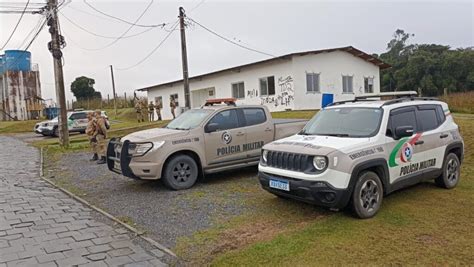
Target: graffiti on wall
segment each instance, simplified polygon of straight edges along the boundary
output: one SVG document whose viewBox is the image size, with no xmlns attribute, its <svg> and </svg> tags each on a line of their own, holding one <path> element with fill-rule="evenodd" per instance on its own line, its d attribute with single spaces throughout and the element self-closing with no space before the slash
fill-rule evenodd
<svg viewBox="0 0 474 267">
<path fill-rule="evenodd" d="M 261 105 L 272 105 L 276 107 L 281 106 L 289 107 L 294 100 L 294 94 L 293 79 L 290 75 L 286 77 L 278 77 L 278 87 L 274 95 L 268 96 L 260 96 Z M 258 90 L 253 89 L 247 91 L 247 97 L 254 98 L 258 97 Z"/>
</svg>

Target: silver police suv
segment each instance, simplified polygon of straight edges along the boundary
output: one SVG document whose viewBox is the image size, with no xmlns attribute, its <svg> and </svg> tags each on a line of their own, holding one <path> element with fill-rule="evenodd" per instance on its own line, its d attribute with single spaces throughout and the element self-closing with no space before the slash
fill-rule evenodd
<svg viewBox="0 0 474 267">
<path fill-rule="evenodd" d="M 334 209 L 340 209 L 349 205 L 360 219 L 373 217 L 380 209 L 384 196 L 396 190 L 433 178 L 438 186 L 449 189 L 453 188 L 458 184 L 460 177 L 460 166 L 463 159 L 464 145 L 458 126 L 453 120 L 447 104 L 436 99 L 416 97 L 416 92 L 396 92 L 392 93 L 371 94 L 358 97 L 351 101 L 337 102 L 323 109 L 310 120 L 300 133 L 268 144 L 263 147 L 259 168 L 259 180 L 264 189 L 282 198 L 291 198 Z M 387 100 L 379 100 L 390 95 L 395 98 Z"/>
</svg>

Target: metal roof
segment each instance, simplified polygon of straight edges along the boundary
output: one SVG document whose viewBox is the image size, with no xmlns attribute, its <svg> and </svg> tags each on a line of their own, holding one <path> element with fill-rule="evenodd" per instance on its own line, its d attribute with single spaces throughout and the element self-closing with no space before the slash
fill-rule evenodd
<svg viewBox="0 0 474 267">
<path fill-rule="evenodd" d="M 298 52 L 285 55 L 264 60 L 246 64 L 224 69 L 203 74 L 195 76 L 189 78 L 190 82 L 192 80 L 200 79 L 204 77 L 217 74 L 228 71 L 239 71 L 243 68 L 275 61 L 290 60 L 294 56 L 303 56 L 311 54 L 315 54 L 326 53 L 337 51 L 342 51 L 347 52 L 377 66 L 381 69 L 391 68 L 391 65 L 390 65 L 373 56 L 355 48 L 351 46 L 342 47 L 327 49 L 315 50 L 303 52 Z M 182 79 L 173 81 L 137 89 L 137 91 L 147 91 L 155 87 L 170 85 L 184 81 Z"/>
</svg>

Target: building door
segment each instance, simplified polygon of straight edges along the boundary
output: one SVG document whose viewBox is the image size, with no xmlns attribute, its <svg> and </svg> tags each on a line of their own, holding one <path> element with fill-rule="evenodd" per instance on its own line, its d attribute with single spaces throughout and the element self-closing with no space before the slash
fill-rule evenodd
<svg viewBox="0 0 474 267">
<path fill-rule="evenodd" d="M 210 99 L 215 98 L 215 88 L 213 87 L 209 88 L 201 89 L 197 90 L 193 90 L 191 93 L 192 97 L 192 108 L 200 107 L 200 106 L 204 105 L 207 99 Z"/>
</svg>

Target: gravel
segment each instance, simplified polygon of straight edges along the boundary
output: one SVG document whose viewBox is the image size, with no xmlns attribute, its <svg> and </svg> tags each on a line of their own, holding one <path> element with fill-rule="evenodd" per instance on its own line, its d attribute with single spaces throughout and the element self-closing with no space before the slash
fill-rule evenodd
<svg viewBox="0 0 474 267">
<path fill-rule="evenodd" d="M 159 181 L 139 181 L 127 178 L 109 171 L 105 165 L 99 165 L 89 162 L 90 153 L 71 153 L 63 155 L 52 163 L 50 158 L 45 171 L 46 176 L 68 187 L 73 187 L 80 196 L 117 217 L 135 225 L 139 229 L 145 230 L 150 237 L 169 248 L 173 248 L 181 237 L 190 236 L 197 231 L 209 228 L 232 217 L 242 214 L 250 208 L 245 199 L 252 197 L 251 190 L 258 188 L 257 171 L 256 167 L 208 176 L 190 189 L 182 191 L 173 191 L 168 189 Z"/>
</svg>

